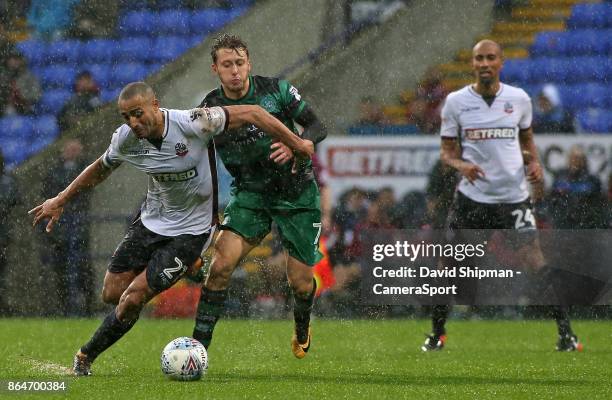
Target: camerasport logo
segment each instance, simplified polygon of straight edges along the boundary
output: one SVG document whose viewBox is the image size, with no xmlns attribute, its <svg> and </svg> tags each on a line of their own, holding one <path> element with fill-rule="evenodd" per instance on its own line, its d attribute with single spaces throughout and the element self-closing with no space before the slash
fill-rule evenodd
<svg viewBox="0 0 612 400">
<path fill-rule="evenodd" d="M 177 155 L 181 157 L 185 156 L 188 152 L 187 146 L 183 143 L 180 143 L 180 142 L 175 145 L 176 156 Z"/>
</svg>

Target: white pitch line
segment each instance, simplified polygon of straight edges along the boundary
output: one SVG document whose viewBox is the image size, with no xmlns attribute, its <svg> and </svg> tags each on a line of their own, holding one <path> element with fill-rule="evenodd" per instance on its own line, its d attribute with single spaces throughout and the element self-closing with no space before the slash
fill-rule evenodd
<svg viewBox="0 0 612 400">
<path fill-rule="evenodd" d="M 38 370 L 41 372 L 51 373 L 61 375 L 72 375 L 72 369 L 58 364 L 47 361 L 30 358 L 22 358 L 20 361 L 25 364 Z"/>
</svg>

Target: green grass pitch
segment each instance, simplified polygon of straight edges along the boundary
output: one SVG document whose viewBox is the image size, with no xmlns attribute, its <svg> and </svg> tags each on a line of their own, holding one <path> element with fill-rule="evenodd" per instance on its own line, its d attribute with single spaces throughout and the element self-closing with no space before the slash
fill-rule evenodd
<svg viewBox="0 0 612 400">
<path fill-rule="evenodd" d="M 99 320 L 1 319 L 0 324 L 0 379 L 5 386 L 7 381 L 33 381 L 66 380 L 69 388 L 67 394 L 13 394 L 0 390 L 0 399 L 51 398 L 98 399 L 233 399 L 237 398 L 300 399 L 490 399 L 612 399 L 612 321 L 576 321 L 573 327 L 587 347 L 583 353 L 558 353 L 553 351 L 557 329 L 552 321 L 451 321 L 448 326 L 449 336 L 446 349 L 441 352 L 424 354 L 419 349 L 430 322 L 423 320 L 358 320 L 352 321 L 316 320 L 313 324 L 313 342 L 310 354 L 303 360 L 295 359 L 290 350 L 291 323 L 287 321 L 250 321 L 222 320 L 218 325 L 209 355 L 210 365 L 208 374 L 199 382 L 175 382 L 166 380 L 160 371 L 159 358 L 161 350 L 171 339 L 191 333 L 192 322 L 188 320 L 140 320 L 128 335 L 101 356 L 94 365 L 94 376 L 78 379 L 62 375 L 77 348 L 88 339 L 98 325 Z"/>
</svg>

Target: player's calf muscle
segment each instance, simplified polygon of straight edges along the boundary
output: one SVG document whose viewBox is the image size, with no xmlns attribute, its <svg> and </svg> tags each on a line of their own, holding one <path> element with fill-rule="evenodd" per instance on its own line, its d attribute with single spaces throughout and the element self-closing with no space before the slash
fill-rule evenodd
<svg viewBox="0 0 612 400">
<path fill-rule="evenodd" d="M 222 290 L 226 288 L 229 284 L 230 279 L 234 269 L 235 264 L 229 263 L 219 257 L 215 256 L 211 265 L 210 271 L 206 281 L 206 287 L 211 290 Z"/>
</svg>

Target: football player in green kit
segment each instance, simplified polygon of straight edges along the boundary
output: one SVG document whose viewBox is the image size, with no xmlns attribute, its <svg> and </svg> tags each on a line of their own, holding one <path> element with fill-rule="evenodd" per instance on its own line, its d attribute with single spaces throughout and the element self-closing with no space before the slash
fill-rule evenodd
<svg viewBox="0 0 612 400">
<path fill-rule="evenodd" d="M 287 278 L 293 292 L 295 329 L 291 342 L 292 353 L 298 358 L 305 357 L 311 342 L 310 317 L 316 288 L 311 267 L 322 257 L 317 247 L 321 230 L 321 215 L 319 193 L 309 159 L 294 159 L 291 150 L 281 143 L 275 143 L 262 131 L 253 125 L 246 125 L 228 135 L 229 140 L 215 140 L 216 149 L 233 179 L 230 202 L 225 210 L 220 233 L 214 245 L 215 252 L 200 297 L 193 336 L 208 348 L 215 325 L 223 309 L 231 276 L 236 266 L 270 231 L 272 222 L 276 223 L 287 257 Z M 309 105 L 303 101 L 296 88 L 284 80 L 252 75 L 247 45 L 239 37 L 225 34 L 216 39 L 211 51 L 213 72 L 219 77 L 221 86 L 207 94 L 201 104 L 209 107 L 242 104 L 259 105 L 297 133 L 295 122 L 304 128 L 301 138 L 314 145 L 326 138 L 326 130 Z"/>
</svg>

